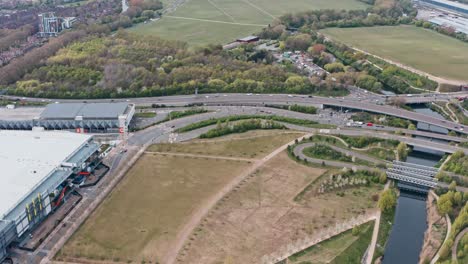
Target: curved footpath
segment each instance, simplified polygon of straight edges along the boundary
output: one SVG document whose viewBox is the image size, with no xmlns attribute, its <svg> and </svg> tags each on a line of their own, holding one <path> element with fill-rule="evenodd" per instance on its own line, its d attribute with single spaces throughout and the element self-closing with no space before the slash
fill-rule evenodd
<svg viewBox="0 0 468 264">
<path fill-rule="evenodd" d="M 458 245 L 461 239 L 468 231 L 468 228 L 466 228 L 460 232 L 457 236 L 454 242 L 454 244 L 452 248 L 452 261 L 456 261 L 457 259 L 457 253 Z"/>
<path fill-rule="evenodd" d="M 299 144 L 294 148 L 293 153 L 302 160 L 308 160 L 314 163 L 322 163 L 322 161 L 332 166 L 343 167 L 350 167 L 348 166 L 356 167 L 360 166 L 353 163 L 334 161 L 328 160 L 318 159 L 307 156 L 303 153 L 304 149 L 318 145 L 317 143 L 311 142 Z M 320 143 L 320 145 L 326 145 L 334 150 L 344 154 L 347 156 L 353 156 L 359 159 L 370 162 L 376 164 L 382 163 L 386 163 L 386 161 L 371 157 L 365 154 L 350 150 L 341 148 L 336 146 L 324 143 Z M 367 168 L 369 166 L 361 166 Z"/>
</svg>

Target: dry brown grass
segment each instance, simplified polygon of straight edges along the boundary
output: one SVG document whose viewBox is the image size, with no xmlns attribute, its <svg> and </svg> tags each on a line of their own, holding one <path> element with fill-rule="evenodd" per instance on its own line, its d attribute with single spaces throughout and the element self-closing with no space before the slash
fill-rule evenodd
<svg viewBox="0 0 468 264">
<path fill-rule="evenodd" d="M 323 169 L 304 166 L 292 161 L 284 151 L 269 162 L 238 189 L 230 193 L 204 221 L 195 234 L 195 239 L 190 241 L 182 255 L 184 263 L 222 263 L 228 260 L 234 263 L 258 263 L 263 255 L 272 253 L 290 241 L 315 232 L 320 229 L 348 219 L 368 210 L 373 210 L 375 203 L 371 199 L 371 195 L 378 192 L 381 187 L 356 187 L 345 191 L 344 197 L 340 197 L 333 193 L 323 194 L 318 196 L 313 192 L 308 192 L 299 203 L 293 202 L 294 196 L 312 181 L 324 173 Z"/>
<path fill-rule="evenodd" d="M 58 258 L 88 261 L 127 262 L 139 263 L 143 261 L 156 263 L 167 253 L 180 229 L 203 204 L 207 200 L 238 175 L 245 171 L 252 163 L 245 161 L 240 161 L 195 157 L 165 155 L 145 153 L 119 184 L 70 240 L 60 252 Z M 202 143 L 197 140 L 191 143 L 177 144 L 172 145 L 177 150 L 185 152 L 189 149 L 195 153 L 200 153 L 216 155 L 224 150 L 236 157 L 236 151 L 250 157 L 261 157 L 282 145 L 301 135 L 301 133 L 283 133 L 276 131 L 256 131 L 252 133 L 239 134 Z M 152 149 L 166 148 L 171 146 L 153 146 Z"/>
<path fill-rule="evenodd" d="M 250 164 L 246 162 L 206 159 L 200 159 L 150 154 L 144 154 L 122 183 L 111 194 L 93 215 L 86 222 L 65 246 L 62 251 L 63 254 L 83 258 L 113 260 L 154 261 L 160 259 L 170 246 L 180 227 L 199 206 L 211 195 L 237 175 Z"/>
<path fill-rule="evenodd" d="M 207 140 L 193 140 L 185 143 L 171 144 L 159 144 L 151 146 L 147 151 L 158 152 L 171 152 L 186 153 L 208 155 L 216 155 L 230 157 L 255 158 L 260 158 L 265 156 L 270 153 L 278 147 L 287 143 L 304 134 L 300 132 L 293 132 L 278 130 L 257 130 L 239 134 L 235 134 L 217 139 Z"/>
</svg>

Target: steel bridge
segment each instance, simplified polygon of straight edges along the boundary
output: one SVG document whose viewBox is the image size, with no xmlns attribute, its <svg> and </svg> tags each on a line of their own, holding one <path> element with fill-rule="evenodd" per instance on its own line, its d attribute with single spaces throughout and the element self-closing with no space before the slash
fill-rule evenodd
<svg viewBox="0 0 468 264">
<path fill-rule="evenodd" d="M 386 171 L 387 175 L 389 178 L 413 185 L 418 186 L 433 188 L 436 186 L 438 181 L 435 177 L 438 171 L 436 168 L 404 162 L 398 161 L 393 161 L 393 166 Z"/>
</svg>

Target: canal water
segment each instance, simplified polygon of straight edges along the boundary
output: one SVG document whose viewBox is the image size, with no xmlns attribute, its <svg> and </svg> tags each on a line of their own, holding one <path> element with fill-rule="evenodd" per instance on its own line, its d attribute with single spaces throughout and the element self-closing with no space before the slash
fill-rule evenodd
<svg viewBox="0 0 468 264">
<path fill-rule="evenodd" d="M 427 228 L 427 217 L 426 204 L 427 194 L 419 191 L 425 191 L 422 189 L 414 188 L 401 183 L 398 185 L 400 193 L 397 203 L 394 221 L 389 239 L 386 245 L 383 261 L 384 264 L 414 264 L 418 263 L 424 239 L 424 234 Z M 435 166 L 442 157 L 444 153 L 433 151 L 428 149 L 415 147 L 406 160 L 408 162 L 426 166 Z M 435 127 L 431 127 L 426 124 L 418 123 L 418 130 L 427 130 L 439 133 L 447 133 L 443 128 Z M 426 107 L 418 106 L 413 108 L 417 112 L 426 114 L 441 118 L 444 118 L 437 113 Z"/>
</svg>

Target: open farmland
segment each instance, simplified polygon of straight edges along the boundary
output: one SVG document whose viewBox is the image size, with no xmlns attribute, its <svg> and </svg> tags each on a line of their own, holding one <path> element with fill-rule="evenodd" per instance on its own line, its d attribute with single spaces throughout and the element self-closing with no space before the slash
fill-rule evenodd
<svg viewBox="0 0 468 264">
<path fill-rule="evenodd" d="M 351 28 L 331 28 L 320 31 L 324 34 L 336 40 L 384 58 L 410 66 L 416 69 L 424 71 L 435 76 L 464 81 L 468 81 L 468 44 L 450 37 L 428 30 L 411 26 L 387 26 L 385 27 Z"/>
<path fill-rule="evenodd" d="M 285 150 L 269 161 L 239 187 L 224 197 L 218 205 L 199 227 L 185 247 L 185 251 L 181 254 L 183 263 L 259 263 L 262 256 L 276 251 L 291 241 L 319 233 L 318 231 L 334 225 L 336 223 L 342 223 L 357 215 L 367 212 L 373 211 L 376 203 L 372 201 L 371 195 L 380 192 L 381 186 L 355 187 L 345 190 L 343 196 L 339 196 L 334 192 L 318 195 L 310 191 L 305 193 L 300 200 L 294 199 L 305 187 L 321 181 L 324 169 L 305 166 L 297 163 L 288 157 Z M 325 263 L 334 257 L 329 254 L 317 256 L 317 263 Z M 336 256 L 341 251 L 337 251 L 332 255 Z"/>
<path fill-rule="evenodd" d="M 270 23 L 276 18 L 288 12 L 296 12 L 315 9 L 362 9 L 367 7 L 367 5 L 356 0 L 246 0 L 188 0 L 173 12 L 169 12 L 163 16 L 160 20 L 137 26 L 130 30 L 143 34 L 157 35 L 163 38 L 186 41 L 191 45 L 201 45 L 211 43 L 220 44 L 224 44 L 244 36 L 257 32 Z M 170 5 L 171 1 L 165 0 L 166 6 Z"/>
<path fill-rule="evenodd" d="M 201 143 L 193 143 L 173 144 L 182 148 L 173 148 L 182 152 L 170 154 L 165 154 L 146 152 L 128 173 L 123 180 L 73 236 L 59 253 L 57 259 L 80 262 L 103 260 L 107 263 L 112 262 L 151 263 L 163 263 L 167 253 L 173 246 L 177 239 L 177 235 L 194 214 L 200 210 L 210 198 L 231 182 L 234 178 L 244 174 L 253 162 L 245 159 L 225 158 L 217 156 L 207 156 L 216 153 L 212 150 L 206 153 L 202 150 L 211 149 L 212 142 L 208 141 Z M 267 155 L 262 151 L 273 150 L 298 137 L 300 133 L 282 133 L 271 131 L 253 131 L 248 133 L 231 136 L 224 141 L 216 140 L 215 145 L 220 149 L 234 148 L 240 153 L 248 153 L 248 157 L 261 157 Z M 261 143 L 246 144 L 245 137 L 253 137 Z M 184 148 L 191 149 L 193 154 L 186 153 Z M 205 153 L 198 157 L 196 153 Z M 154 145 L 151 149 L 158 149 Z"/>
</svg>

